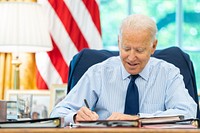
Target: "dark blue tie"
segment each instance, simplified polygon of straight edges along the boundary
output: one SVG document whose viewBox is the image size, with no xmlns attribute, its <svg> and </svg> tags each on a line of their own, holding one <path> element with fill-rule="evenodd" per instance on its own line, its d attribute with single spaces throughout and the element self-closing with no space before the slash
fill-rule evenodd
<svg viewBox="0 0 200 133">
<path fill-rule="evenodd" d="M 135 79 L 140 75 L 131 75 L 131 80 L 128 86 L 126 97 L 125 106 L 124 114 L 125 112 L 125 114 L 136 115 L 139 113 L 139 96 L 138 89 L 135 83 Z"/>
</svg>

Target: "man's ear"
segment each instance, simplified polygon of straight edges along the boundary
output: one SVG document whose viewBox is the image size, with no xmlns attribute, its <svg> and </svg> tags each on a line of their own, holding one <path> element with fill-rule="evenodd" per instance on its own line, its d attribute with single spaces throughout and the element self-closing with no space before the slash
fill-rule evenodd
<svg viewBox="0 0 200 133">
<path fill-rule="evenodd" d="M 120 50 L 120 36 L 118 34 L 118 47 Z"/>
<path fill-rule="evenodd" d="M 155 51 L 157 46 L 158 40 L 156 38 L 153 43 L 151 54 L 153 54 Z"/>
</svg>

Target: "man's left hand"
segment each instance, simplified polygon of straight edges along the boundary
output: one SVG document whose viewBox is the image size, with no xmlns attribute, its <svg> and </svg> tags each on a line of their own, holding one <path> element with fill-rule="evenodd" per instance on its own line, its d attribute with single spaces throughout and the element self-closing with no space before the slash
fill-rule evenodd
<svg viewBox="0 0 200 133">
<path fill-rule="evenodd" d="M 129 115 L 116 112 L 113 112 L 110 117 L 107 118 L 107 120 L 135 120 L 139 119 L 139 116 L 137 115 Z"/>
</svg>

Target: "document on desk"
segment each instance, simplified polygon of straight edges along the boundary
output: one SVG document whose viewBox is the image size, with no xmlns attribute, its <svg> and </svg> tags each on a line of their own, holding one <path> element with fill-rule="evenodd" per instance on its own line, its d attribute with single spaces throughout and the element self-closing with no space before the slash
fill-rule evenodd
<svg viewBox="0 0 200 133">
<path fill-rule="evenodd" d="M 147 124 L 160 123 L 164 123 L 170 121 L 174 121 L 183 120 L 184 118 L 184 116 L 182 115 L 173 115 L 171 116 L 156 116 L 144 117 L 140 118 L 140 122 L 143 124 Z"/>
<path fill-rule="evenodd" d="M 92 127 L 96 128 L 107 127 L 140 127 L 140 123 L 139 120 L 98 120 L 96 121 L 78 121 L 80 122 L 76 124 L 72 124 L 69 126 L 74 127 L 88 127 L 92 128 Z"/>
<path fill-rule="evenodd" d="M 30 120 L 22 120 L 10 121 L 0 122 L 0 128 L 54 128 L 61 127 L 62 125 L 62 118 L 58 117 L 54 118 L 46 118 L 42 119 Z"/>
</svg>

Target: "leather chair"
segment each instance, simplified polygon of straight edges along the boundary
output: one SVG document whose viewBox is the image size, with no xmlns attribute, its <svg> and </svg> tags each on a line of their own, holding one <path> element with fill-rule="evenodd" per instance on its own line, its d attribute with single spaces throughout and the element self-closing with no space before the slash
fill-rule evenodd
<svg viewBox="0 0 200 133">
<path fill-rule="evenodd" d="M 180 69 L 180 71 L 184 78 L 184 82 L 187 89 L 188 89 L 189 93 L 198 105 L 197 117 L 200 118 L 199 104 L 195 76 L 192 60 L 191 62 L 189 55 L 181 50 L 180 48 L 176 47 L 171 47 L 164 49 L 160 50 L 156 50 L 154 54 L 152 56 L 166 61 L 173 64 Z M 86 49 L 84 49 L 75 55 L 70 63 L 69 73 L 68 80 L 68 84 L 67 93 L 72 89 L 81 77 L 89 67 L 95 64 L 103 61 L 112 56 L 118 56 L 120 52 L 116 51 L 100 50 Z"/>
</svg>

